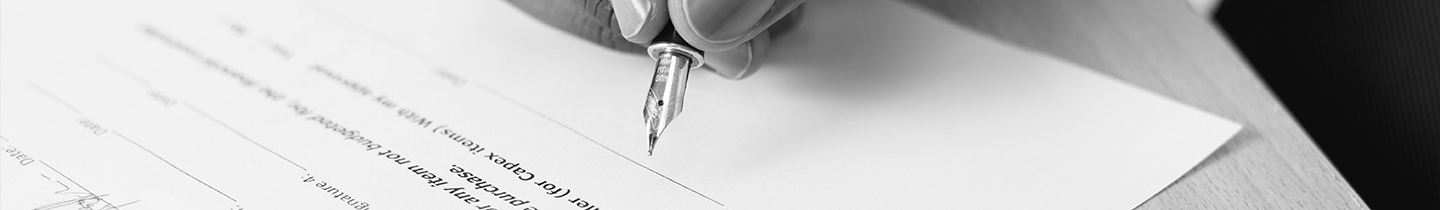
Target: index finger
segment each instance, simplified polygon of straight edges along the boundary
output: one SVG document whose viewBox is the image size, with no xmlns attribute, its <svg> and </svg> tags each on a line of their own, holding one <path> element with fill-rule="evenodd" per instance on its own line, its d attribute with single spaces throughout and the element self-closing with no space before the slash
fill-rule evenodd
<svg viewBox="0 0 1440 210">
<path fill-rule="evenodd" d="M 669 16 L 668 7 L 665 0 L 610 0 L 609 3 L 612 7 L 615 18 L 619 26 L 620 35 L 628 41 L 639 44 L 647 44 L 652 41 L 670 20 Z"/>
</svg>

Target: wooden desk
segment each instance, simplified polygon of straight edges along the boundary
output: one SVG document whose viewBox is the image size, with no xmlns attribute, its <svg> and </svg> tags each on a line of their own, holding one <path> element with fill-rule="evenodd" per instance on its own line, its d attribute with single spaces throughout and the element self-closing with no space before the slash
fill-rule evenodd
<svg viewBox="0 0 1440 210">
<path fill-rule="evenodd" d="M 1139 206 L 1138 209 L 1369 209 L 1286 110 L 1263 84 L 1209 19 L 1191 11 L 1189 5 L 1179 0 L 952 0 L 916 2 L 938 12 L 948 19 L 1009 42 L 1086 66 L 1136 85 L 1244 124 L 1245 129 L 1197 166 L 1166 189 Z"/>
</svg>

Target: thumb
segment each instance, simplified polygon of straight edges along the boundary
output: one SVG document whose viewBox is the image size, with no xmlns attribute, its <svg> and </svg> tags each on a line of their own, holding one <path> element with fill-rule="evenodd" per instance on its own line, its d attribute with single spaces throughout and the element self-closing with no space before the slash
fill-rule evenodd
<svg viewBox="0 0 1440 210">
<path fill-rule="evenodd" d="M 758 70 L 766 59 L 772 38 L 776 36 L 781 36 L 794 28 L 802 9 L 796 8 L 789 15 L 775 22 L 769 29 L 758 32 L 752 39 L 728 50 L 707 52 L 705 56 L 706 63 L 705 67 L 727 79 L 736 80 L 744 79 Z"/>
<path fill-rule="evenodd" d="M 734 47 L 745 43 L 770 27 L 800 5 L 805 0 L 748 0 L 744 1 L 728 0 L 669 0 L 670 18 L 678 33 L 690 44 L 696 48 L 709 52 L 714 51 L 727 51 Z"/>
<path fill-rule="evenodd" d="M 704 67 L 713 71 L 717 74 L 725 78 L 733 80 L 739 80 L 749 76 L 759 69 L 767 54 L 770 42 L 770 33 L 764 30 L 749 41 L 732 48 L 726 51 L 712 52 L 707 52 L 705 56 L 706 65 Z"/>
</svg>

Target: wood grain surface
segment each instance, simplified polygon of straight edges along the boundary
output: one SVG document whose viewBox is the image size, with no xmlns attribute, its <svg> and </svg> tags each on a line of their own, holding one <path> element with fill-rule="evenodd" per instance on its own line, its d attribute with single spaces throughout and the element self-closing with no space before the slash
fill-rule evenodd
<svg viewBox="0 0 1440 210">
<path fill-rule="evenodd" d="M 1193 11 L 1183 0 L 940 0 L 912 2 L 958 24 L 972 28 L 1002 40 L 1088 67 L 1179 101 L 1244 124 L 1245 129 L 1181 178 L 1136 209 L 1369 209 L 1361 199 L 1217 29 L 1207 18 Z"/>
</svg>

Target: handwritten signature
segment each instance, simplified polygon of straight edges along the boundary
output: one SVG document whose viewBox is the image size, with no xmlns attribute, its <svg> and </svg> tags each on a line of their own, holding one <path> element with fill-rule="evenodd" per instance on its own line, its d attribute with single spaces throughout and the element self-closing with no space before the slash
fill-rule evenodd
<svg viewBox="0 0 1440 210">
<path fill-rule="evenodd" d="M 64 207 L 78 207 L 79 210 L 117 210 L 121 207 L 136 203 L 136 201 L 119 205 L 113 205 L 102 198 L 109 195 L 101 195 L 87 194 L 89 195 L 80 196 L 76 198 L 52 203 L 35 208 L 35 210 L 45 210 L 56 209 Z"/>
<path fill-rule="evenodd" d="M 63 182 L 56 180 L 50 179 L 65 189 L 54 192 L 54 194 L 69 195 L 76 195 L 77 197 L 72 199 L 50 203 L 34 208 L 34 210 L 48 210 L 61 208 L 83 210 L 118 210 L 119 208 L 139 202 L 139 200 L 134 201 L 118 205 L 114 205 L 103 198 L 110 194 L 98 195 L 83 191 L 75 191 Z M 43 178 L 49 179 L 51 177 L 40 174 Z"/>
</svg>

